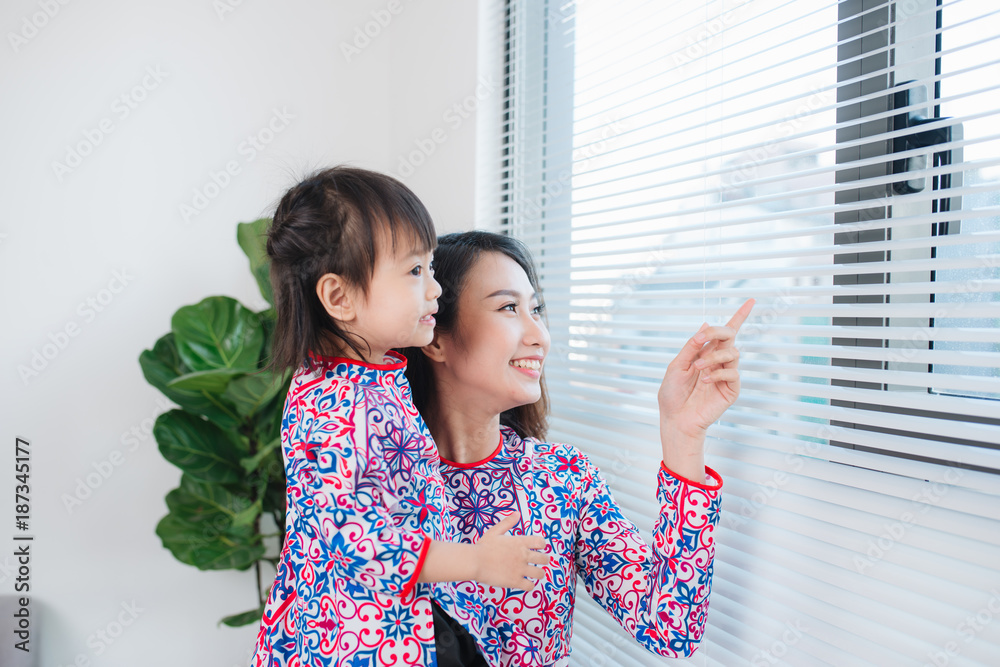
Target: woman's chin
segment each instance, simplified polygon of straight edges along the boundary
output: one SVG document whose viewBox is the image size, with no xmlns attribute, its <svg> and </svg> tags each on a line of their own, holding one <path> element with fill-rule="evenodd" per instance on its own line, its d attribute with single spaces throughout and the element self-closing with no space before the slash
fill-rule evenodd
<svg viewBox="0 0 1000 667">
<path fill-rule="evenodd" d="M 507 408 L 505 410 L 513 409 L 519 407 L 536 403 L 541 397 L 540 387 L 537 392 L 521 392 L 515 397 L 511 397 L 511 405 Z"/>
</svg>

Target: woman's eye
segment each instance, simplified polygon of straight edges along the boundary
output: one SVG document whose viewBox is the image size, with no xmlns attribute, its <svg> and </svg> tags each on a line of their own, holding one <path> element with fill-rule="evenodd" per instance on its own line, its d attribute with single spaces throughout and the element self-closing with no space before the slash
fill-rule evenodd
<svg viewBox="0 0 1000 667">
<path fill-rule="evenodd" d="M 510 303 L 501 307 L 500 310 L 508 310 L 511 312 L 516 312 L 516 304 L 514 303 Z"/>
<path fill-rule="evenodd" d="M 543 304 L 539 304 L 533 309 L 532 313 L 536 315 L 540 315 L 544 312 L 545 308 L 545 305 Z"/>
</svg>

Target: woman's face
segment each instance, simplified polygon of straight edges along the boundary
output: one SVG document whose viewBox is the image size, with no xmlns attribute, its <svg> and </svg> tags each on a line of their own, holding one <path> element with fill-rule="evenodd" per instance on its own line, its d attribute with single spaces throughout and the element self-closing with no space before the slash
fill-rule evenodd
<svg viewBox="0 0 1000 667">
<path fill-rule="evenodd" d="M 447 376 L 446 387 L 464 400 L 474 401 L 476 405 L 499 413 L 518 406 L 536 402 L 541 396 L 540 380 L 542 363 L 550 348 L 550 336 L 542 319 L 539 300 L 525 272 L 514 260 L 499 252 L 483 253 L 467 275 L 464 288 L 458 297 L 456 322 L 451 334 L 438 335 L 444 362 L 438 372 L 438 386 L 442 388 L 442 372 Z"/>
</svg>

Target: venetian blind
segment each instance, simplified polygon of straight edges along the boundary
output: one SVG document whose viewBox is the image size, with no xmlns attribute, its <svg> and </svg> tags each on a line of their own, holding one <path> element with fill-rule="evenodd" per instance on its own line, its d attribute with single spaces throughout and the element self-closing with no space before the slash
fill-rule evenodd
<svg viewBox="0 0 1000 667">
<path fill-rule="evenodd" d="M 725 479 L 711 607 L 705 639 L 691 665 L 1000 665 L 1000 546 L 1000 224 L 1000 6 L 989 0 L 780 0 L 559 2 L 483 0 L 481 68 L 504 81 L 503 92 L 479 116 L 478 225 L 505 230 L 528 242 L 539 265 L 553 344 L 545 371 L 553 406 L 551 439 L 576 444 L 602 468 L 622 509 L 649 535 L 657 509 L 653 484 L 659 457 L 655 393 L 667 363 L 703 321 L 722 324 L 748 296 L 759 302 L 741 333 L 743 391 L 737 403 L 710 431 L 709 462 Z M 573 665 L 659 665 L 586 596 L 581 585 L 575 621 Z"/>
</svg>

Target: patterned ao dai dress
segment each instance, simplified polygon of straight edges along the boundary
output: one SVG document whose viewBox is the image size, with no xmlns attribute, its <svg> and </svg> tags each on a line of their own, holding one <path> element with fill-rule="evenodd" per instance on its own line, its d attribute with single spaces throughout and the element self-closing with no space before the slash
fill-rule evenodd
<svg viewBox="0 0 1000 667">
<path fill-rule="evenodd" d="M 412 402 L 403 357 L 390 352 L 391 359 L 381 365 L 316 355 L 313 370 L 300 367 L 293 377 L 283 413 L 281 436 L 287 483 L 286 535 L 276 578 L 265 607 L 252 665 L 256 667 L 306 667 L 390 665 L 435 665 L 435 642 L 429 585 L 416 582 L 431 539 L 451 539 L 437 449 Z M 460 592 L 453 584 L 435 586 L 435 597 L 444 610 L 468 628 L 492 666 L 500 659 L 498 630 L 487 625 L 478 590 L 471 586 Z"/>
<path fill-rule="evenodd" d="M 553 563 L 546 568 L 546 577 L 528 592 L 484 586 L 467 581 L 459 586 L 471 595 L 480 592 L 489 618 L 501 634 L 503 667 L 564 665 L 568 663 L 577 575 L 583 579 L 587 592 L 648 650 L 666 657 L 690 656 L 698 646 L 705 628 L 714 561 L 714 530 L 719 520 L 721 477 L 709 468 L 704 483 L 681 479 L 662 466 L 658 473 L 657 496 L 661 509 L 654 528 L 654 545 L 647 546 L 633 523 L 624 517 L 597 468 L 575 447 L 519 437 L 513 430 L 502 426 L 500 443 L 494 455 L 481 462 L 464 465 L 442 460 L 440 469 L 450 490 L 450 511 L 464 542 L 474 541 L 505 512 L 520 511 L 522 524 L 512 532 L 545 536 Z"/>
</svg>

